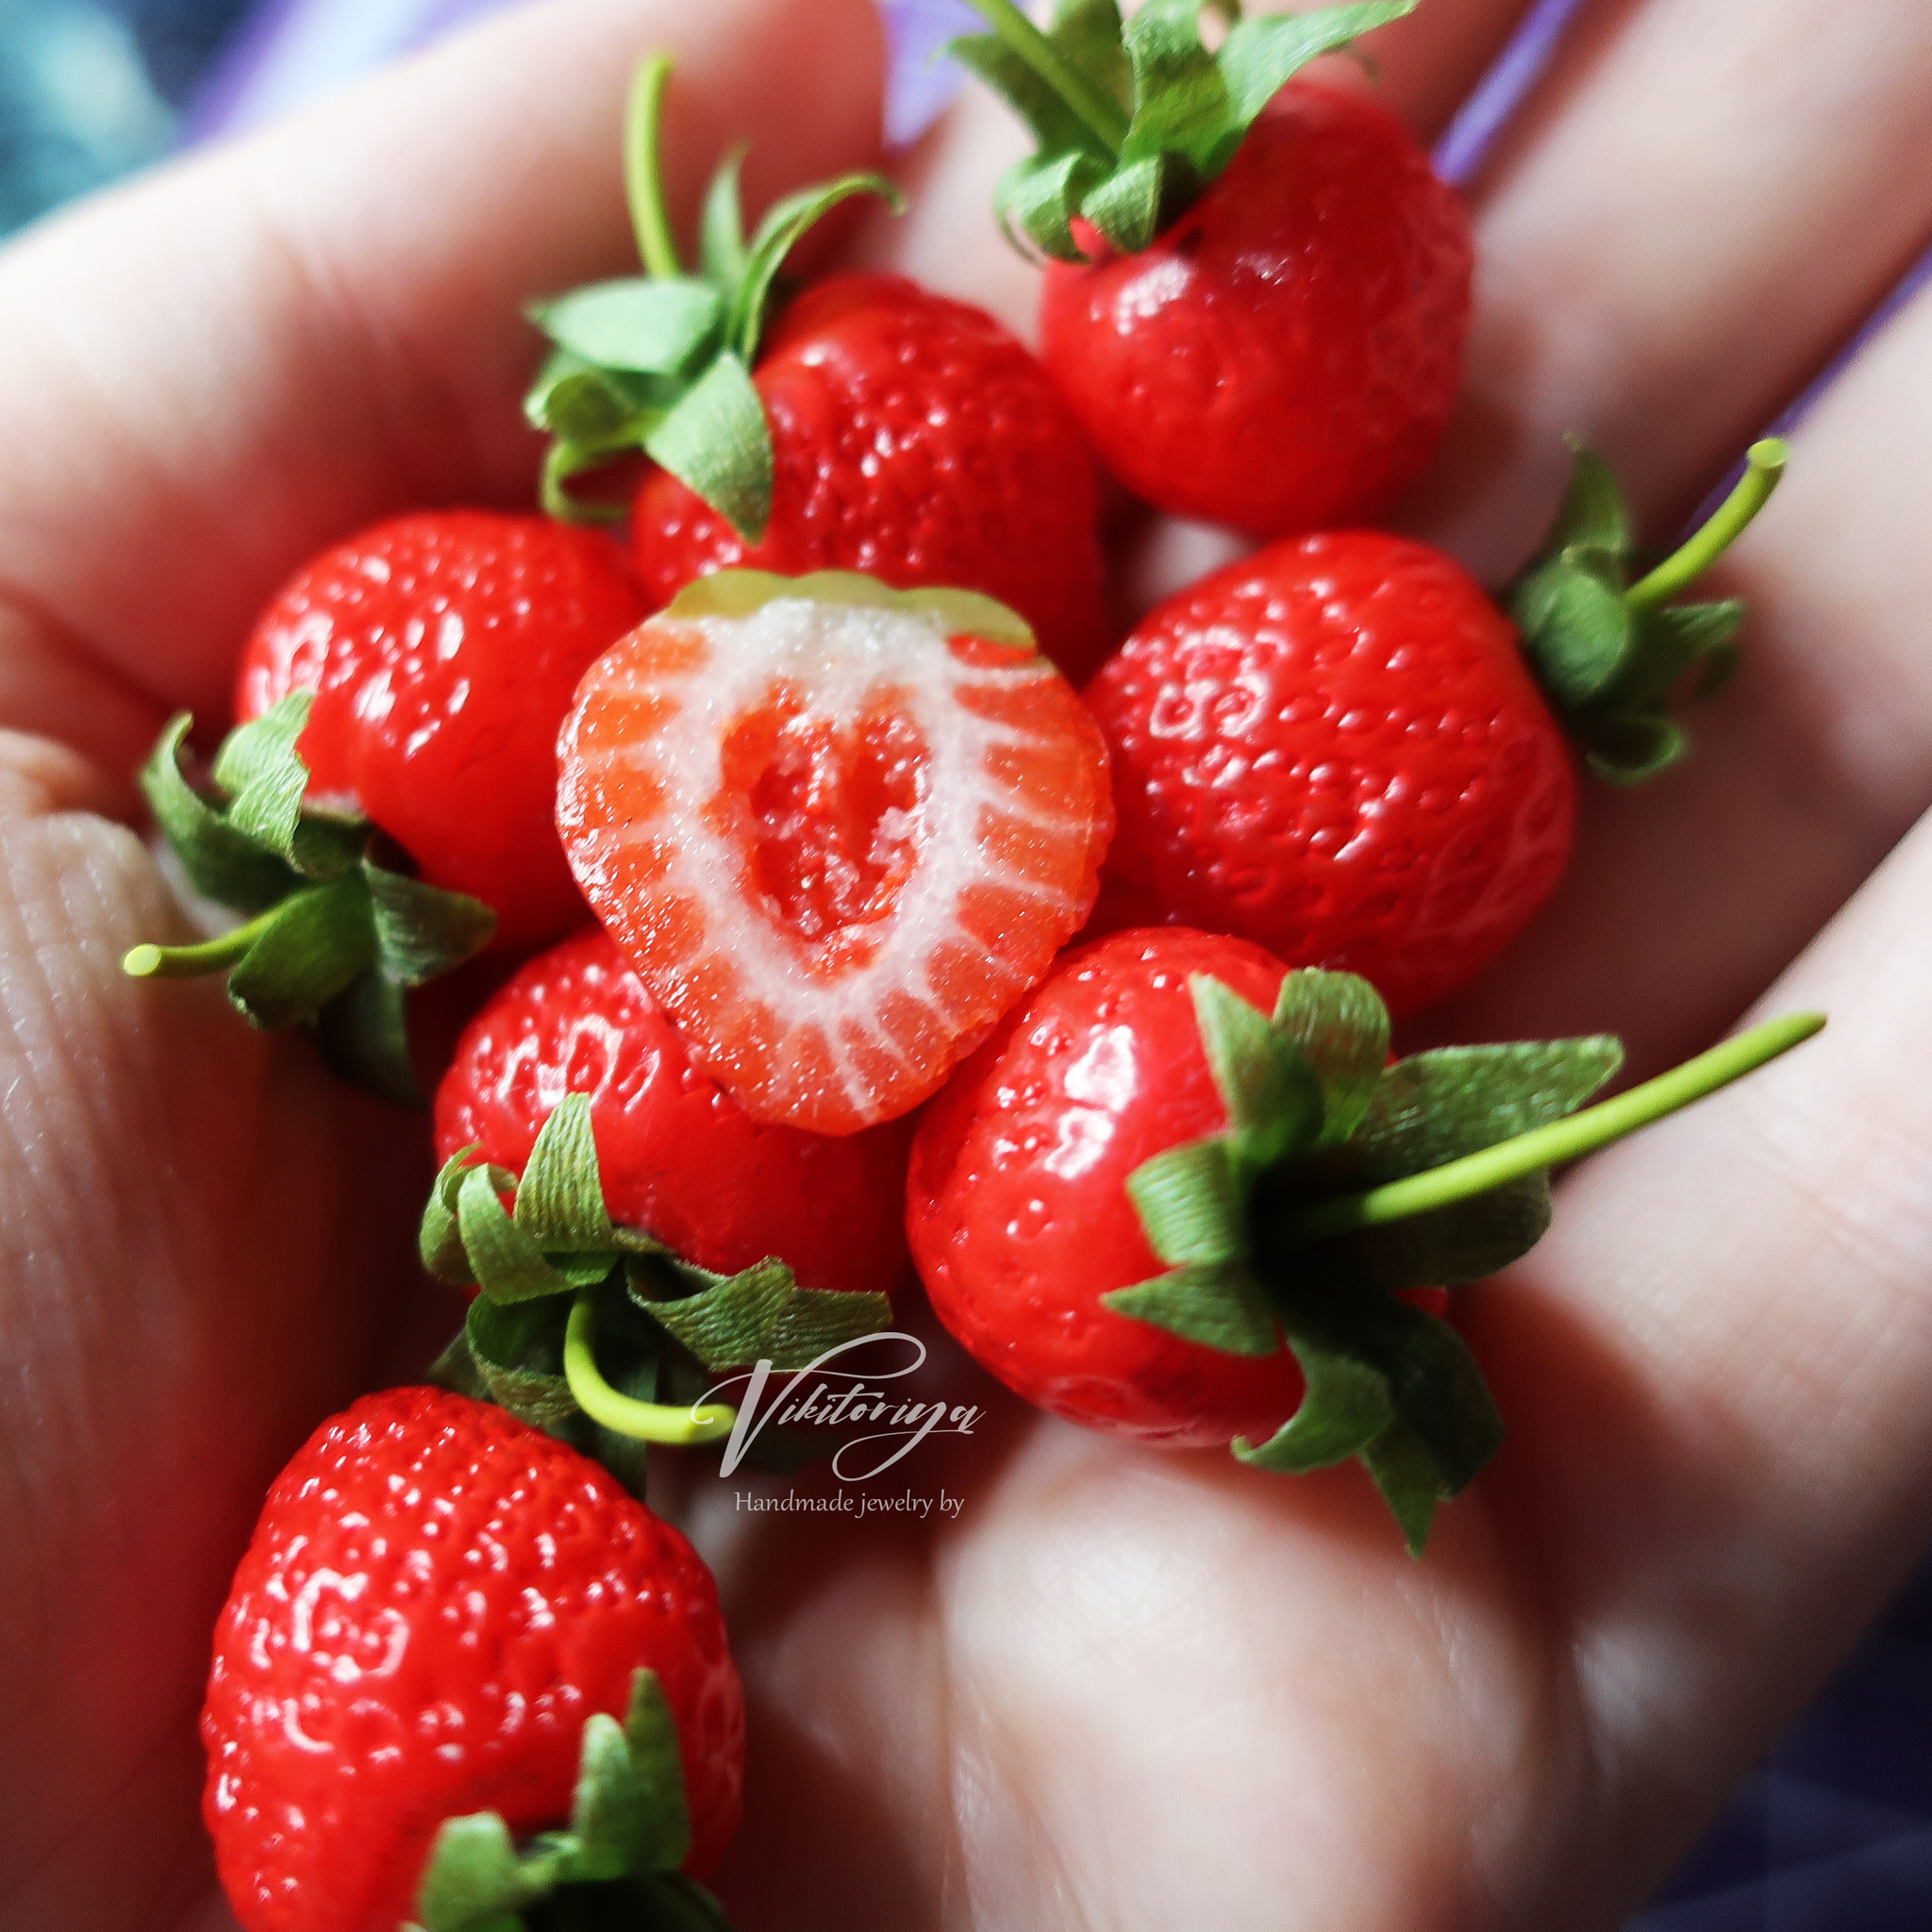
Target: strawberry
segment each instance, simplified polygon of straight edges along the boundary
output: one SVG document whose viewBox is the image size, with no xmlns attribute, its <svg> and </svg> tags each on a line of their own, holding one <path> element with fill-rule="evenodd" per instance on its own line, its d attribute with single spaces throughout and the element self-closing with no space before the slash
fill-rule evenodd
<svg viewBox="0 0 1932 1932">
<path fill-rule="evenodd" d="M 1107 464 L 1127 488 L 1165 510 L 1268 536 L 1375 516 L 1424 471 L 1445 426 L 1459 381 L 1474 254 L 1465 211 L 1402 124 L 1372 100 L 1289 77 L 1308 59 L 1413 9 L 1406 0 L 1235 23 L 1211 55 L 1201 41 L 1198 0 L 1152 0 L 1123 25 L 1115 0 L 1061 0 L 1044 35 L 1005 0 L 973 0 L 995 31 L 956 42 L 953 49 L 1008 98 L 1036 134 L 1040 151 L 1003 177 L 997 200 L 1002 224 L 1050 258 L 1040 320 L 1044 361 Z"/>
<path fill-rule="evenodd" d="M 612 1222 L 652 1234 L 689 1263 L 729 1275 L 774 1256 L 808 1286 L 883 1295 L 897 1288 L 907 1267 L 902 1209 L 908 1130 L 897 1123 L 837 1140 L 754 1121 L 688 1057 L 684 1042 L 608 936 L 597 928 L 567 941 L 526 964 L 471 1023 L 435 1097 L 438 1157 L 445 1162 L 465 1150 L 520 1174 L 525 1171 L 544 1122 L 568 1092 L 586 1095 L 599 1159 L 603 1198 Z"/>
<path fill-rule="evenodd" d="M 700 575 L 739 564 L 795 575 L 826 568 L 862 572 L 896 587 L 959 585 L 1000 599 L 1028 620 L 1046 653 L 1076 682 L 1091 673 L 1106 650 L 1095 475 L 1081 431 L 1040 364 L 984 311 L 924 291 L 901 277 L 840 275 L 810 289 L 786 311 L 754 374 L 775 450 L 773 509 L 762 540 L 750 542 L 668 471 L 654 473 L 638 495 L 632 525 L 640 578 L 659 602 Z"/>
<path fill-rule="evenodd" d="M 1085 692 L 1114 760 L 1120 822 L 1098 920 L 1105 925 L 1171 923 L 1241 934 L 1295 965 L 1324 965 L 1367 976 L 1399 1015 L 1462 985 L 1521 929 L 1558 882 L 1570 853 L 1576 787 L 1566 740 L 1518 651 L 1515 630 L 1473 578 L 1448 557 L 1401 538 L 1362 531 L 1284 540 L 1206 578 L 1148 614 Z"/>
<path fill-rule="evenodd" d="M 250 917 L 201 945 L 132 947 L 123 963 L 132 975 L 176 977 L 225 971 L 230 1002 L 256 1027 L 305 1026 L 336 1074 L 399 1106 L 421 1107 L 405 995 L 485 949 L 525 946 L 583 917 L 553 825 L 557 730 L 581 673 L 644 608 L 621 553 L 604 539 L 533 517 L 449 509 L 397 517 L 322 554 L 289 581 L 263 613 L 244 649 L 236 701 L 241 719 L 198 783 L 182 767 L 191 717 L 172 719 L 142 775 L 142 790 L 187 877 L 204 898 Z"/>
<path fill-rule="evenodd" d="M 1418 1552 L 1441 1498 L 1457 1493 L 1496 1450 L 1503 1428 L 1475 1364 L 1455 1332 L 1411 1291 L 1480 1279 L 1528 1250 L 1550 1219 L 1547 1171 L 1707 1092 L 1818 1030 L 1815 1014 L 1775 1021 L 1598 1108 L 1573 1113 L 1622 1060 L 1609 1038 L 1442 1049 L 1390 1062 L 1390 1014 L 1366 981 L 1346 974 L 1291 970 L 1247 941 L 1176 928 L 1121 933 L 1066 955 L 921 1116 L 908 1182 L 908 1230 L 915 1260 L 940 1319 L 985 1367 L 1031 1402 L 1076 1423 L 1174 1446 L 1228 1445 L 1241 1460 L 1288 1474 L 1360 1457 Z"/>
<path fill-rule="evenodd" d="M 1040 364 L 987 314 L 891 276 L 837 276 L 798 297 L 765 340 L 771 291 L 786 254 L 822 214 L 855 192 L 900 198 L 882 176 L 859 174 L 784 198 L 747 242 L 739 217 L 737 154 L 721 167 L 703 217 L 700 274 L 684 273 L 667 219 L 658 170 L 658 124 L 668 64 L 657 59 L 640 71 L 627 134 L 627 182 L 647 275 L 580 290 L 531 311 L 557 346 L 527 399 L 530 419 L 555 438 L 545 475 L 545 505 L 563 516 L 614 513 L 564 489 L 571 476 L 640 448 L 658 464 L 639 491 L 631 519 L 640 575 L 660 604 L 696 576 L 739 564 L 795 574 L 828 568 L 861 571 L 899 588 L 964 586 L 1008 603 L 1032 624 L 1043 649 L 1076 678 L 1088 675 L 1105 648 L 1096 475 L 1081 432 Z"/>
<path fill-rule="evenodd" d="M 1576 801 L 1566 727 L 1604 775 L 1629 782 L 1679 758 L 1689 741 L 1666 712 L 1672 688 L 1694 662 L 1722 675 L 1742 605 L 1663 603 L 1710 561 L 1768 495 L 1783 463 L 1782 444 L 1759 444 L 1740 490 L 1669 563 L 1628 585 L 1629 525 L 1609 472 L 1585 450 L 1555 530 L 1508 597 L 1522 632 L 1453 558 L 1384 532 L 1348 531 L 1283 540 L 1202 580 L 1149 614 L 1085 691 L 1112 758 L 1121 824 L 1108 860 L 1096 927 L 1170 923 L 1241 934 L 1293 964 L 1331 966 L 1369 977 L 1397 1014 L 1410 1013 L 1463 985 L 1518 933 L 1553 891 L 1567 863 Z"/>
<path fill-rule="evenodd" d="M 911 1110 L 1041 974 L 1090 908 L 1112 819 L 1104 749 L 1091 719 L 1013 612 L 970 591 L 893 590 L 836 572 L 793 578 L 730 571 L 700 580 L 602 658 L 586 678 L 561 741 L 558 824 L 580 887 L 702 1064 L 753 1118 L 841 1135 Z"/>
<path fill-rule="evenodd" d="M 583 915 L 552 825 L 556 735 L 580 677 L 600 654 L 645 615 L 646 605 L 620 552 L 606 539 L 539 517 L 442 509 L 399 516 L 329 549 L 295 574 L 264 609 L 243 649 L 235 696 L 239 719 L 259 718 L 293 691 L 315 693 L 299 743 L 313 797 L 359 811 L 408 851 L 426 882 L 480 899 L 497 912 L 496 944 L 516 949 L 549 938 Z"/>
<path fill-rule="evenodd" d="M 701 1875 L 715 1863 L 738 1821 L 743 1749 L 742 1700 L 710 1576 L 681 1535 L 625 1495 L 594 1463 L 489 1404 L 417 1387 L 367 1397 L 320 1428 L 275 1483 L 219 1622 L 202 1729 L 210 1765 L 204 1807 L 227 1895 L 245 1932 L 389 1932 L 411 1921 L 433 1932 L 525 1923 L 515 1914 L 556 1891 L 593 1885 L 629 1900 L 629 1923 L 717 1924 L 716 1908 L 678 1867 Z"/>
</svg>

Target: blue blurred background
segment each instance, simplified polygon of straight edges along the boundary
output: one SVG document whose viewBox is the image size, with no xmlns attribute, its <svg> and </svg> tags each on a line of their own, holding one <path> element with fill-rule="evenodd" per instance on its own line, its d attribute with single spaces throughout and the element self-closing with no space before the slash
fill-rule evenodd
<svg viewBox="0 0 1932 1932">
<path fill-rule="evenodd" d="M 271 118 L 508 0 L 0 0 L 0 234 L 195 141 Z M 1736 1798 L 1683 1870 L 1627 1932 L 1925 1932 L 1932 1924 L 1932 1568 L 1926 1570 Z M 895 68 L 887 130 L 895 142 L 911 139 L 945 103 L 958 75 L 932 56 L 948 35 L 973 23 L 959 0 L 881 0 L 893 43 Z M 1579 0 L 1542 0 L 1442 141 L 1438 162 L 1453 179 L 1467 178 L 1497 127 L 1541 72 Z"/>
</svg>

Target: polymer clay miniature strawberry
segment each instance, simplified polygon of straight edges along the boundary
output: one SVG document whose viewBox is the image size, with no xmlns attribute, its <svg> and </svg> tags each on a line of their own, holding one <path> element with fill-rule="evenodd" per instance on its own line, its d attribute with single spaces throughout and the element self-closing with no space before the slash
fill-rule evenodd
<svg viewBox="0 0 1932 1932">
<path fill-rule="evenodd" d="M 593 1462 L 497 1407 L 438 1389 L 411 1388 L 366 1397 L 321 1428 L 275 1481 L 218 1624 L 202 1731 L 209 1763 L 204 1807 L 224 1885 L 243 1932 L 444 1932 L 540 1923 L 723 1927 L 723 1914 L 694 1881 L 714 1866 L 738 1821 L 743 1756 L 743 1704 L 710 1575 L 681 1535 L 632 1499 Z"/>
<path fill-rule="evenodd" d="M 1668 712 L 1672 693 L 1693 668 L 1707 691 L 1729 667 L 1741 603 L 1666 604 L 1714 558 L 1768 496 L 1785 459 L 1782 444 L 1761 443 L 1733 497 L 1672 559 L 1632 582 L 1630 522 L 1609 471 L 1583 450 L 1554 531 L 1507 597 L 1514 623 L 1456 561 L 1427 545 L 1361 529 L 1283 540 L 1206 578 L 1149 613 L 1084 693 L 1109 746 L 1120 818 L 1095 922 L 1102 928 L 1167 923 L 1242 935 L 1291 963 L 1359 973 L 1404 1016 L 1461 987 L 1510 941 L 1550 895 L 1567 865 L 1576 803 L 1571 739 L 1602 775 L 1628 783 L 1680 758 L 1689 741 Z"/>
<path fill-rule="evenodd" d="M 1710 1091 L 1818 1030 L 1816 1014 L 1774 1020 L 1588 1112 L 1574 1112 L 1622 1061 L 1607 1037 L 1435 1050 L 1391 1062 L 1389 1012 L 1368 983 L 1351 974 L 1292 970 L 1241 940 L 1169 928 L 1119 934 L 1066 955 L 922 1114 L 908 1185 L 913 1255 L 938 1316 L 984 1367 L 1034 1404 L 1079 1424 L 1178 1447 L 1229 1446 L 1240 1460 L 1292 1474 L 1358 1456 L 1418 1552 L 1439 1502 L 1462 1489 L 1499 1446 L 1503 1426 L 1468 1348 L 1411 1291 L 1480 1279 L 1526 1252 L 1550 1220 L 1549 1171 Z"/>
<path fill-rule="evenodd" d="M 696 1267 L 729 1275 L 775 1257 L 807 1287 L 884 1297 L 899 1286 L 908 1270 L 902 1206 L 910 1125 L 893 1122 L 854 1136 L 831 1138 L 751 1119 L 711 1077 L 691 1063 L 681 1037 L 607 932 L 593 927 L 530 960 L 474 1018 L 436 1094 L 435 1131 L 440 1160 L 466 1153 L 522 1175 L 545 1123 L 567 1094 L 584 1095 L 596 1146 L 604 1204 L 613 1223 L 647 1233 Z"/>
<path fill-rule="evenodd" d="M 558 347 L 529 396 L 531 421 L 554 434 L 545 501 L 558 514 L 595 514 L 562 488 L 572 475 L 640 447 L 656 461 L 631 513 L 637 565 L 645 589 L 659 605 L 698 575 L 739 565 L 796 575 L 828 568 L 861 572 L 899 588 L 956 585 L 1010 605 L 1032 625 L 1042 649 L 1077 680 L 1090 673 L 1106 648 L 1095 468 L 1080 429 L 1039 362 L 988 314 L 889 275 L 836 275 L 802 292 L 766 327 L 774 281 L 788 251 L 826 209 L 857 192 L 898 197 L 882 176 L 860 175 L 785 198 L 768 213 L 749 243 L 741 235 L 735 156 L 721 168 L 702 220 L 700 274 L 685 275 L 663 206 L 657 163 L 658 115 L 668 64 L 656 60 L 641 70 L 630 117 L 626 175 L 647 276 L 584 289 L 531 311 Z"/>
<path fill-rule="evenodd" d="M 230 1001 L 257 1027 L 306 1026 L 336 1074 L 400 1106 L 422 1105 L 408 1041 L 406 994 L 489 945 L 525 947 L 581 920 L 584 911 L 554 830 L 557 731 L 585 668 L 643 614 L 643 601 L 622 553 L 604 537 L 529 515 L 441 509 L 402 515 L 328 549 L 297 573 L 266 608 L 244 647 L 236 691 L 239 724 L 199 784 L 181 766 L 190 718 L 173 720 L 142 776 L 146 798 L 191 882 L 204 897 L 247 916 L 239 926 L 197 946 L 136 945 L 125 963 L 136 975 L 186 976 L 225 971 Z"/>
<path fill-rule="evenodd" d="M 897 591 L 853 575 L 727 572 L 699 580 L 603 658 L 585 680 L 560 742 L 559 829 L 582 891 L 703 1066 L 753 1118 L 844 1135 L 910 1111 L 1042 973 L 1089 911 L 1113 820 L 1105 752 L 1091 719 L 1014 612 L 967 591 Z"/>
<path fill-rule="evenodd" d="M 1117 0 L 1059 0 L 1044 33 L 1008 0 L 971 0 L 993 31 L 956 42 L 951 49 L 1006 97 L 1035 135 L 1039 150 L 1002 177 L 995 203 L 1007 232 L 1050 258 L 1040 313 L 1042 358 L 1108 468 L 1135 493 L 1163 509 L 1266 536 L 1374 518 L 1424 470 L 1446 424 L 1459 381 L 1474 254 L 1464 209 L 1394 116 L 1361 94 L 1290 78 L 1311 58 L 1412 10 L 1415 0 L 1393 0 L 1241 21 L 1238 0 L 1148 0 L 1123 24 Z M 1201 38 L 1204 10 L 1229 24 L 1211 54 Z"/>
<path fill-rule="evenodd" d="M 648 608 L 622 552 L 606 538 L 538 516 L 444 508 L 398 516 L 330 548 L 300 570 L 267 605 L 244 646 L 237 679 L 236 718 L 260 718 L 294 691 L 315 694 L 297 748 L 309 772 L 310 798 L 370 820 L 410 855 L 425 882 L 481 900 L 496 913 L 495 943 L 508 950 L 538 943 L 582 919 L 582 908 L 552 826 L 558 730 L 584 671 Z"/>
</svg>

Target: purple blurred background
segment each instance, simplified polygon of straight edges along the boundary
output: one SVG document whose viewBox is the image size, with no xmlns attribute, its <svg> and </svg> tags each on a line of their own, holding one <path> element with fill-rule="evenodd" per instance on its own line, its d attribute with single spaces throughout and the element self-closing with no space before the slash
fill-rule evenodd
<svg viewBox="0 0 1932 1932">
<path fill-rule="evenodd" d="M 198 141 L 272 119 L 512 0 L 0 0 L 0 237 L 71 198 Z M 1674 1881 L 1627 1932 L 1924 1932 L 1932 1925 L 1932 1570 L 1926 1571 L 1751 1780 Z M 1464 182 L 1548 62 L 1584 0 L 1538 0 L 1512 42 L 1455 119 L 1437 151 L 1443 174 Z M 960 75 L 938 56 L 948 37 L 977 25 L 963 0 L 880 0 L 894 53 L 887 134 L 895 144 L 914 139 L 949 101 Z M 1847 358 L 1932 271 L 1929 254 L 1871 320 Z M 1843 358 L 1773 426 L 1789 427 L 1847 358 Z"/>
</svg>

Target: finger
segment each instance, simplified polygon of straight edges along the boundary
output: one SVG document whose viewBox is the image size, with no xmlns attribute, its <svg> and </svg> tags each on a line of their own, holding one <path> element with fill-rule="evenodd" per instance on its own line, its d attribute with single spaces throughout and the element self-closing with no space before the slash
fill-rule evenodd
<svg viewBox="0 0 1932 1932">
<path fill-rule="evenodd" d="M 878 135 L 877 22 L 866 0 L 725 0 L 697 10 L 664 0 L 571 0 L 512 13 L 296 120 L 151 178 L 34 234 L 0 259 L 0 325 L 12 376 L 0 402 L 0 444 L 33 456 L 0 475 L 0 596 L 35 613 L 149 699 L 222 712 L 233 657 L 252 611 L 304 556 L 396 507 L 454 499 L 528 501 L 539 447 L 517 406 L 541 345 L 520 311 L 529 298 L 635 263 L 618 165 L 623 95 L 636 59 L 667 47 L 679 62 L 667 110 L 667 180 L 675 208 L 687 216 L 721 149 L 741 136 L 755 139 L 745 187 L 752 208 L 782 188 L 870 159 Z"/>
<path fill-rule="evenodd" d="M 1469 1332 L 1515 1431 L 1495 1469 L 1491 1501 L 1513 1494 L 1552 1604 L 1568 1615 L 1595 1778 L 1551 1869 L 1570 1868 L 1572 1890 L 1524 1914 L 1526 1924 L 1571 1924 L 1646 1880 L 1797 1708 L 1900 1580 L 1932 1534 L 1932 1415 L 1923 1396 L 1932 1363 L 1932 1093 L 1918 1073 L 1932 1051 L 1932 1008 L 1924 964 L 1932 879 L 1932 821 L 1919 827 L 1776 989 L 1763 1010 L 1828 1009 L 1830 1028 L 1778 1065 L 1591 1162 L 1561 1188 L 1555 1228 L 1528 1263 L 1471 1296 Z"/>
<path fill-rule="evenodd" d="M 1932 661 L 1919 645 L 1932 575 L 1921 534 L 1923 452 L 1932 438 L 1932 291 L 1896 316 L 1795 433 L 1787 480 L 1710 588 L 1743 593 L 1750 605 L 1739 675 L 1707 705 L 1686 715 L 1697 741 L 1688 763 L 1631 791 L 1588 783 L 1573 864 L 1553 904 L 1481 984 L 1425 1022 L 1430 1038 L 1468 1040 L 1612 1029 L 1633 1048 L 1633 1072 L 1650 1071 L 1708 1041 L 1759 993 L 1932 802 Z"/>
<path fill-rule="evenodd" d="M 1740 6 L 1734 0 L 1624 1 L 1589 9 L 1477 188 L 1478 292 L 1465 400 L 1435 474 L 1413 508 L 1414 522 L 1491 576 L 1519 563 L 1560 492 L 1564 431 L 1583 429 L 1624 476 L 1654 534 L 1667 531 L 1880 299 L 1932 232 L 1932 13 L 1915 0 L 1880 0 L 1852 10 L 1826 0 Z"/>
<path fill-rule="evenodd" d="M 272 1046 L 239 1024 L 215 986 L 135 984 L 118 965 L 130 934 L 166 935 L 180 919 L 134 836 L 86 812 L 53 809 L 42 776 L 10 762 L 0 741 L 0 1315 L 8 1340 L 0 1383 L 0 1532 L 12 1555 L 0 1576 L 0 1724 L 12 1743 L 0 1776 L 6 1873 L 0 1921 L 105 1932 L 173 1924 L 208 1859 L 195 1800 L 204 1769 L 194 1737 L 214 1616 L 272 1473 L 319 1417 L 363 1385 L 372 1354 L 412 1293 L 403 1266 L 425 1177 L 417 1129 L 335 1091 L 298 1041 Z"/>
</svg>

